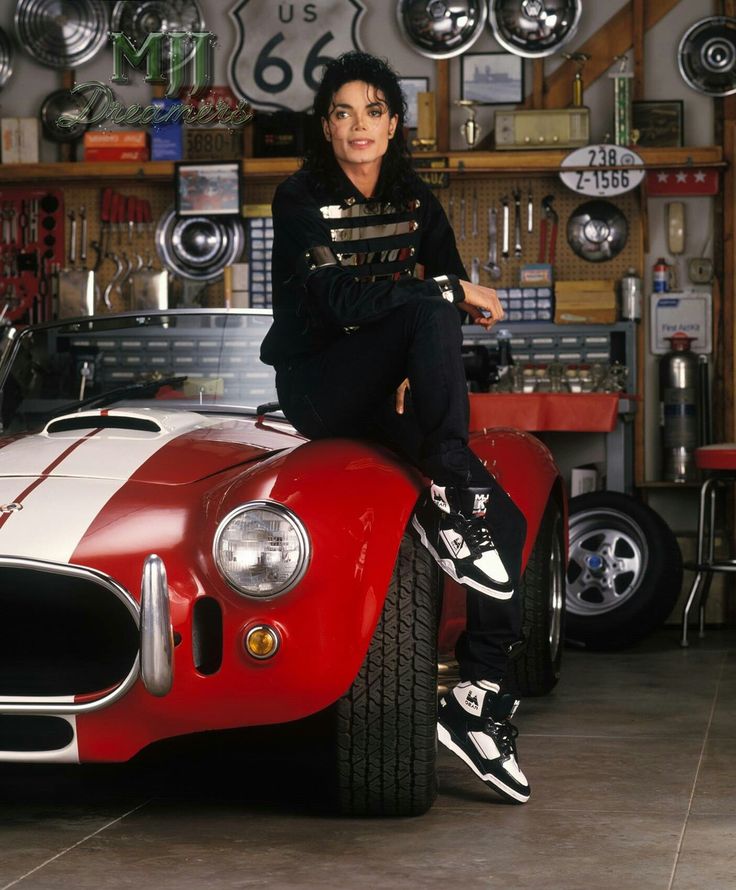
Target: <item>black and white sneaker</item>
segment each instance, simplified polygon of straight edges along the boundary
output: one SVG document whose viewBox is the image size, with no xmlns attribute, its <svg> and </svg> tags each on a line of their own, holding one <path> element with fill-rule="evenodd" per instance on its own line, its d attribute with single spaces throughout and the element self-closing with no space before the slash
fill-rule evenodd
<svg viewBox="0 0 736 890">
<path fill-rule="evenodd" d="M 530 786 L 518 764 L 515 740 L 519 730 L 509 722 L 519 703 L 512 695 L 499 693 L 497 684 L 488 683 L 486 688 L 466 681 L 460 683 L 447 695 L 440 699 L 438 719 L 438 738 L 441 743 L 465 762 L 483 782 L 507 800 L 519 804 L 524 803 L 530 798 Z"/>
<path fill-rule="evenodd" d="M 487 503 L 491 495 L 489 489 L 478 487 L 458 488 L 433 484 L 421 497 L 411 521 L 422 542 L 443 570 L 458 582 L 498 599 L 509 599 L 513 594 L 513 587 L 506 569 L 496 547 L 486 520 Z"/>
</svg>

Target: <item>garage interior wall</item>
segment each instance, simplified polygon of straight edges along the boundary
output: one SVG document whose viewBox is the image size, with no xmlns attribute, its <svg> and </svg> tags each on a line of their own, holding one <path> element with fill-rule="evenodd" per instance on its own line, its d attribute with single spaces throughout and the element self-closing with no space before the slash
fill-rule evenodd
<svg viewBox="0 0 736 890">
<path fill-rule="evenodd" d="M 684 104 L 684 143 L 691 146 L 708 145 L 715 141 L 715 101 L 689 88 L 678 71 L 677 47 L 683 33 L 696 21 L 722 10 L 716 0 L 681 0 L 645 36 L 645 100 L 682 100 Z M 403 77 L 427 76 L 432 90 L 437 88 L 435 63 L 411 49 L 401 36 L 396 15 L 397 0 L 363 0 L 366 8 L 360 23 L 360 39 L 364 49 L 387 58 Z M 47 95 L 61 86 L 61 72 L 40 66 L 19 48 L 15 54 L 14 73 L 0 96 L 0 112 L 4 117 L 36 114 Z M 227 65 L 238 33 L 229 12 L 236 1 L 200 0 L 207 28 L 217 34 L 214 83 L 227 84 Z M 657 372 L 657 358 L 646 349 L 639 359 L 645 364 L 645 426 L 647 430 L 644 477 L 651 480 L 659 476 Z M 713 243 L 706 244 L 708 231 L 712 231 L 714 202 L 711 198 L 685 198 L 687 226 L 686 256 L 713 255 Z M 613 126 L 613 89 L 611 79 L 605 75 L 585 87 L 584 103 L 591 109 L 591 142 L 605 141 Z M 651 269 L 657 257 L 667 256 L 664 219 L 667 198 L 648 199 L 649 249 L 642 269 L 637 270 L 644 280 L 647 299 L 651 286 Z M 676 532 L 692 536 L 696 517 L 693 492 L 664 491 L 648 494 L 650 504 L 668 516 L 678 515 Z M 625 4 L 626 0 L 610 0 L 606 3 L 584 0 L 579 30 L 567 50 L 575 50 Z M 97 80 L 109 84 L 113 57 L 109 48 L 75 71 L 76 81 Z M 149 102 L 151 90 L 138 72 L 131 72 L 131 84 L 125 88 L 125 104 Z M 460 127 L 466 112 L 454 105 L 451 110 L 451 149 L 463 149 Z M 2 3 L 0 10 L 0 27 L 12 35 L 15 3 Z M 472 52 L 502 51 L 487 27 Z M 457 57 L 450 64 L 450 97 L 459 97 L 460 62 Z M 485 133 L 492 129 L 495 108 L 479 108 L 478 120 Z M 289 27 L 298 28 L 304 3 L 282 3 L 294 13 Z M 44 140 L 41 161 L 57 161 L 57 146 Z M 546 73 L 550 73 L 563 61 L 558 54 L 544 61 Z M 526 90 L 532 89 L 531 60 L 524 61 Z"/>
</svg>

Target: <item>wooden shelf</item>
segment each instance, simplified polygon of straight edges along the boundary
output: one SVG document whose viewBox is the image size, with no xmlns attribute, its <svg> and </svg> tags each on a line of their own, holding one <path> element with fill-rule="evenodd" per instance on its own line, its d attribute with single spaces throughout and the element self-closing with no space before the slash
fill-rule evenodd
<svg viewBox="0 0 736 890">
<path fill-rule="evenodd" d="M 174 174 L 173 162 L 153 161 L 149 162 L 72 162 L 0 165 L 0 183 L 16 183 L 50 181 L 60 182 L 122 180 L 171 181 Z M 562 160 L 569 152 L 565 150 L 479 152 L 475 151 L 439 153 L 415 153 L 414 159 L 447 157 L 450 172 L 459 175 L 502 174 L 506 173 L 548 175 L 556 173 Z M 676 148 L 637 148 L 647 167 L 657 168 L 690 165 L 702 167 L 724 165 L 721 146 L 703 146 Z M 249 158 L 242 161 L 243 174 L 248 178 L 268 180 L 283 178 L 299 168 L 298 158 Z"/>
<path fill-rule="evenodd" d="M 8 164 L 0 165 L 0 183 L 53 181 L 61 186 L 65 182 L 118 180 L 116 179 L 153 180 L 172 180 L 174 173 L 174 163 L 157 161 L 155 162 L 68 162 L 25 164 Z"/>
<path fill-rule="evenodd" d="M 635 488 L 646 489 L 699 489 L 702 483 L 695 481 L 686 481 L 682 482 L 666 481 L 645 481 L 636 484 Z"/>
<path fill-rule="evenodd" d="M 450 171 L 472 175 L 483 173 L 498 174 L 508 173 L 549 174 L 558 172 L 562 160 L 569 154 L 570 150 L 543 149 L 545 150 L 532 150 L 481 152 L 467 151 L 442 154 L 414 152 L 414 159 L 441 157 L 447 157 Z M 676 148 L 636 148 L 637 153 L 642 157 L 645 167 L 657 169 L 692 165 L 702 167 L 723 166 L 723 154 L 720 146 L 703 146 Z"/>
</svg>

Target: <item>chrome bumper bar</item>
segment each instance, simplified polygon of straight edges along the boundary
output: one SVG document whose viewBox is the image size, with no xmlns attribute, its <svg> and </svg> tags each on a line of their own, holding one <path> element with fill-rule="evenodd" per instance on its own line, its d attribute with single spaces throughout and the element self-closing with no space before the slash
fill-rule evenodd
<svg viewBox="0 0 736 890">
<path fill-rule="evenodd" d="M 173 681 L 173 633 L 171 625 L 166 570 L 161 558 L 153 554 L 146 558 L 142 574 L 140 607 L 126 589 L 108 576 L 94 569 L 75 565 L 64 565 L 26 558 L 0 557 L 0 567 L 22 568 L 90 580 L 109 591 L 126 606 L 139 630 L 140 636 L 140 648 L 127 675 L 114 689 L 92 700 L 75 702 L 73 696 L 0 696 L 0 714 L 47 715 L 76 715 L 94 712 L 110 706 L 126 695 L 140 676 L 148 692 L 158 697 L 166 695 L 170 691 Z"/>
</svg>

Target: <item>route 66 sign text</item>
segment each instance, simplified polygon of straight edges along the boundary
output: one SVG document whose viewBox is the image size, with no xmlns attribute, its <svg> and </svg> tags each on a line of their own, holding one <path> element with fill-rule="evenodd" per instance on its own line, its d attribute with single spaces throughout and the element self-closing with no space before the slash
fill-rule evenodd
<svg viewBox="0 0 736 890">
<path fill-rule="evenodd" d="M 257 109 L 272 111 L 280 110 L 305 111 L 310 108 L 321 76 L 322 65 L 345 52 L 361 48 L 358 41 L 358 22 L 365 8 L 361 0 L 315 0 L 305 3 L 268 0 L 240 0 L 230 13 L 238 29 L 238 40 L 229 65 L 229 80 L 234 93 Z"/>
</svg>

